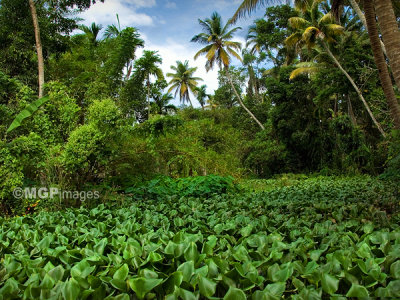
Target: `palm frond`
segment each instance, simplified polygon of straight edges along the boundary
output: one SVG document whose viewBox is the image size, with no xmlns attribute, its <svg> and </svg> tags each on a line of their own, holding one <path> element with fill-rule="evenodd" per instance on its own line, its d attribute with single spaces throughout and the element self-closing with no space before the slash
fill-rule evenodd
<svg viewBox="0 0 400 300">
<path fill-rule="evenodd" d="M 288 21 L 289 26 L 294 29 L 301 29 L 309 26 L 310 24 L 310 22 L 303 18 L 299 17 L 291 17 Z"/>
</svg>

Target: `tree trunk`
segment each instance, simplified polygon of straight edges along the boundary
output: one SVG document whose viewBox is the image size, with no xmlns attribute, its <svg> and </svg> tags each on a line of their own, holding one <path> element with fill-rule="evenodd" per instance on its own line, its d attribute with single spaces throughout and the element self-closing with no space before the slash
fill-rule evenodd
<svg viewBox="0 0 400 300">
<path fill-rule="evenodd" d="M 42 45 L 40 35 L 40 29 L 38 21 L 37 13 L 35 5 L 34 0 L 29 0 L 29 3 L 32 17 L 35 36 L 38 61 L 38 80 L 39 98 L 43 98 L 44 73 L 44 61 L 43 56 Z"/>
<path fill-rule="evenodd" d="M 387 66 L 386 61 L 380 46 L 380 40 L 376 24 L 376 19 L 374 5 L 372 1 L 365 1 L 364 6 L 365 13 L 368 31 L 371 43 L 372 50 L 374 55 L 374 59 L 379 71 L 379 75 L 382 86 L 390 111 L 392 117 L 394 121 L 394 126 L 396 129 L 400 129 L 400 106 L 398 102 L 394 91 L 392 82 Z"/>
<path fill-rule="evenodd" d="M 330 50 L 328 44 L 327 46 L 326 42 L 322 41 L 322 43 L 329 56 L 331 57 L 334 62 L 341 71 L 347 78 L 357 93 L 359 97 L 363 103 L 365 107 L 373 122 L 378 129 L 384 138 L 386 135 L 384 131 L 379 123 L 375 118 L 368 104 L 364 98 L 361 92 L 351 77 L 347 72 L 348 71 L 344 70 L 340 63 L 333 54 Z"/>
<path fill-rule="evenodd" d="M 348 95 L 348 99 L 347 103 L 348 107 L 348 113 L 352 123 L 355 128 L 357 125 L 357 121 L 355 116 L 354 113 L 351 102 L 350 95 Z"/>
<path fill-rule="evenodd" d="M 228 79 L 239 102 L 239 103 L 242 107 L 250 116 L 260 127 L 263 130 L 265 130 L 265 128 L 263 125 L 255 116 L 244 104 L 236 89 L 234 85 L 231 77 L 228 68 L 225 68 L 226 74 Z"/>
<path fill-rule="evenodd" d="M 352 7 L 356 13 L 366 29 L 368 28 L 367 23 L 366 17 L 363 13 L 359 6 L 355 0 L 349 0 L 350 3 Z M 380 46 L 382 49 L 383 53 L 387 56 L 386 51 L 386 49 L 384 44 L 380 38 L 378 38 L 379 40 Z M 372 2 L 368 0 L 368 1 L 363 2 L 365 3 L 364 8 L 364 9 L 367 14 L 366 2 Z"/>
<path fill-rule="evenodd" d="M 384 43 L 386 48 L 387 54 L 394 78 L 398 88 L 400 88 L 400 33 L 397 21 L 394 12 L 391 0 L 380 0 L 375 2 L 376 15 L 378 16 L 378 23 L 379 23 Z"/>
</svg>

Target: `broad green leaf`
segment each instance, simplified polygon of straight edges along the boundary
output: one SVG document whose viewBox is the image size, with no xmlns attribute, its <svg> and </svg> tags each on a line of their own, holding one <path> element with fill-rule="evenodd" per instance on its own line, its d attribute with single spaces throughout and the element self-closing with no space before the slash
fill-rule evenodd
<svg viewBox="0 0 400 300">
<path fill-rule="evenodd" d="M 186 261 L 190 261 L 196 262 L 199 256 L 199 255 L 196 244 L 193 242 L 191 242 L 189 246 L 187 248 L 184 253 L 184 258 L 185 256 Z"/>
<path fill-rule="evenodd" d="M 74 278 L 70 278 L 66 283 L 65 281 L 64 287 L 62 291 L 63 296 L 65 300 L 77 300 L 80 293 L 80 287 L 78 283 Z"/>
<path fill-rule="evenodd" d="M 213 281 L 202 276 L 199 276 L 199 286 L 200 292 L 203 296 L 207 297 L 211 297 L 215 293 L 217 284 Z"/>
<path fill-rule="evenodd" d="M 393 278 L 398 279 L 400 279 L 400 260 L 399 260 L 395 262 L 390 266 L 390 272 Z"/>
<path fill-rule="evenodd" d="M 151 291 L 151 290 L 157 286 L 162 283 L 163 279 L 152 279 L 140 277 L 141 278 L 130 279 L 129 278 L 128 283 L 131 288 L 136 294 L 139 299 L 144 299 L 145 295 Z"/>
<path fill-rule="evenodd" d="M 332 276 L 324 273 L 322 276 L 322 282 L 321 280 L 323 290 L 327 293 L 331 295 L 335 293 L 338 289 L 339 285 L 339 280 Z"/>
<path fill-rule="evenodd" d="M 241 289 L 230 287 L 228 291 L 225 295 L 223 299 L 226 300 L 246 300 L 246 296 L 244 292 Z"/>
<path fill-rule="evenodd" d="M 127 264 L 125 264 L 117 270 L 114 274 L 113 279 L 121 280 L 122 281 L 126 280 L 127 277 L 129 273 L 129 268 Z"/>
<path fill-rule="evenodd" d="M 22 125 L 22 121 L 27 118 L 28 118 L 34 114 L 39 108 L 49 100 L 49 97 L 43 97 L 39 99 L 38 99 L 31 103 L 26 106 L 25 109 L 20 112 L 13 121 L 7 130 L 7 134 L 8 133 L 12 131 Z"/>
<path fill-rule="evenodd" d="M 183 281 L 187 282 L 191 282 L 190 281 L 191 278 L 194 273 L 194 263 L 193 261 L 189 261 L 180 265 L 176 270 L 182 272 L 183 276 Z"/>
<path fill-rule="evenodd" d="M 369 294 L 366 288 L 363 286 L 355 284 L 352 284 L 352 285 L 350 289 L 346 295 L 346 297 L 366 298 L 370 297 L 369 296 Z"/>
</svg>

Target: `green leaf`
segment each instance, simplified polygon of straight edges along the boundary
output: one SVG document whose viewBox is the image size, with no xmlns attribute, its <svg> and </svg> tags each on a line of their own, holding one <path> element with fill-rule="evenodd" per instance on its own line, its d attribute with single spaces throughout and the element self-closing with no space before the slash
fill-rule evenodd
<svg viewBox="0 0 400 300">
<path fill-rule="evenodd" d="M 71 276 L 75 278 L 85 278 L 92 272 L 93 272 L 96 267 L 95 266 L 91 267 L 89 263 L 85 260 L 83 260 L 71 268 Z"/>
<path fill-rule="evenodd" d="M 22 125 L 22 121 L 27 118 L 31 116 L 44 104 L 49 100 L 49 97 L 43 97 L 27 105 L 25 109 L 20 112 L 13 121 L 7 130 L 7 134 L 8 133 L 12 131 Z"/>
<path fill-rule="evenodd" d="M 199 286 L 200 292 L 203 296 L 207 297 L 211 297 L 215 293 L 217 284 L 213 281 L 202 276 L 199 276 Z"/>
<path fill-rule="evenodd" d="M 322 277 L 322 287 L 325 292 L 331 295 L 335 293 L 338 289 L 339 284 L 339 280 L 332 276 L 328 274 L 323 274 Z"/>
<path fill-rule="evenodd" d="M 176 270 L 182 272 L 183 276 L 183 281 L 187 282 L 191 282 L 190 281 L 191 278 L 194 273 L 194 263 L 193 261 L 189 261 L 180 265 Z"/>
<path fill-rule="evenodd" d="M 125 264 L 117 270 L 114 274 L 113 279 L 121 280 L 122 281 L 126 280 L 127 277 L 129 273 L 129 268 L 127 264 Z"/>
<path fill-rule="evenodd" d="M 101 255 L 103 255 L 105 247 L 106 247 L 107 243 L 107 238 L 104 238 L 96 244 L 93 248 L 93 250 L 97 253 Z"/>
<path fill-rule="evenodd" d="M 244 292 L 241 290 L 237 288 L 230 287 L 228 291 L 224 297 L 223 300 L 246 300 L 246 296 Z"/>
<path fill-rule="evenodd" d="M 284 282 L 277 282 L 279 283 L 268 284 L 264 290 L 266 292 L 278 298 L 281 298 L 286 288 L 286 283 Z"/>
<path fill-rule="evenodd" d="M 141 278 L 130 279 L 129 278 L 128 283 L 131 288 L 136 294 L 139 299 L 143 299 L 147 293 L 157 286 L 162 283 L 163 279 L 152 279 L 140 277 Z"/>
<path fill-rule="evenodd" d="M 368 298 L 369 296 L 369 294 L 366 288 L 363 286 L 355 284 L 352 284 L 352 285 L 350 289 L 346 295 L 346 297 L 351 297 L 364 298 Z"/>
<path fill-rule="evenodd" d="M 74 278 L 70 278 L 69 281 L 65 282 L 62 292 L 63 295 L 65 300 L 77 300 L 80 293 L 80 287 L 78 283 Z"/>
<path fill-rule="evenodd" d="M 48 272 L 49 276 L 54 280 L 54 282 L 62 281 L 64 274 L 64 268 L 60 265 L 58 265 L 58 266 L 54 268 Z"/>
<path fill-rule="evenodd" d="M 186 261 L 190 261 L 196 262 L 199 256 L 199 255 L 196 244 L 193 242 L 191 242 L 189 246 L 187 248 L 184 253 L 184 258 L 185 256 Z"/>
<path fill-rule="evenodd" d="M 396 279 L 400 279 L 400 260 L 399 260 L 395 262 L 390 266 L 390 272 L 392 277 Z"/>
</svg>

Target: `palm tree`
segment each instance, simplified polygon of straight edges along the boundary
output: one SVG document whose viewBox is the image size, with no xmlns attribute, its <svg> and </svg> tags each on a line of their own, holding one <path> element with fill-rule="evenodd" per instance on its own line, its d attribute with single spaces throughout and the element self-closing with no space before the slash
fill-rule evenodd
<svg viewBox="0 0 400 300">
<path fill-rule="evenodd" d="M 201 86 L 196 88 L 197 94 L 197 99 L 203 110 L 206 104 L 206 98 L 210 98 L 210 97 L 209 93 L 208 95 L 206 90 L 207 88 L 206 84 Z"/>
<path fill-rule="evenodd" d="M 180 60 L 176 62 L 176 66 L 171 66 L 171 69 L 176 73 L 167 73 L 167 77 L 172 77 L 168 85 L 172 86 L 169 88 L 168 93 L 172 92 L 175 88 L 175 98 L 179 92 L 180 99 L 182 103 L 189 102 L 192 107 L 192 104 L 189 92 L 192 92 L 192 94 L 196 94 L 196 88 L 198 84 L 198 81 L 202 81 L 202 79 L 198 77 L 193 77 L 193 73 L 197 71 L 197 67 L 192 67 L 194 68 L 189 67 L 189 62 L 186 60 L 183 64 Z"/>
<path fill-rule="evenodd" d="M 148 120 L 150 117 L 150 89 L 151 85 L 150 76 L 156 76 L 158 81 L 159 80 L 165 79 L 161 68 L 157 65 L 162 63 L 162 59 L 157 53 L 157 51 L 151 51 L 145 50 L 142 57 L 135 61 L 135 68 L 137 72 L 141 72 L 143 76 L 146 80 L 147 89 L 148 89 L 147 95 L 148 109 Z"/>
<path fill-rule="evenodd" d="M 400 87 L 400 33 L 398 25 L 391 0 L 380 0 L 375 2 L 375 9 L 381 31 L 382 36 L 385 47 L 395 81 L 398 87 Z"/>
<path fill-rule="evenodd" d="M 307 16 L 310 16 L 311 20 L 309 21 L 301 17 L 293 17 L 289 19 L 289 26 L 290 26 L 297 31 L 287 38 L 286 42 L 289 47 L 296 46 L 300 48 L 305 46 L 309 49 L 314 48 L 319 44 L 320 44 L 335 64 L 346 77 L 354 88 L 364 105 L 372 120 L 380 132 L 384 137 L 386 136 L 381 126 L 375 118 L 360 90 L 352 78 L 342 66 L 338 60 L 333 54 L 330 49 L 328 43 L 335 41 L 334 37 L 340 34 L 344 31 L 343 27 L 334 23 L 334 18 L 331 13 L 321 16 L 319 9 L 320 0 L 314 0 L 310 10 L 307 11 Z"/>
<path fill-rule="evenodd" d="M 264 126 L 244 104 L 240 96 L 234 86 L 229 70 L 229 66 L 231 62 L 231 55 L 242 61 L 242 59 L 236 51 L 241 50 L 241 44 L 232 40 L 234 33 L 242 28 L 236 27 L 230 30 L 229 31 L 230 23 L 223 25 L 221 16 L 216 12 L 214 12 L 211 17 L 204 20 L 198 20 L 203 30 L 203 32 L 193 37 L 191 41 L 207 45 L 195 54 L 195 60 L 201 55 L 205 55 L 207 59 L 205 67 L 207 71 L 213 68 L 216 63 L 220 69 L 224 68 L 227 77 L 240 104 L 255 122 L 264 130 Z"/>
<path fill-rule="evenodd" d="M 105 31 L 104 36 L 107 39 L 115 38 L 115 37 L 119 36 L 121 32 L 121 28 L 120 23 L 119 16 L 117 13 L 116 15 L 118 23 L 118 28 L 116 25 L 112 24 L 113 25 L 108 25 Z"/>
<path fill-rule="evenodd" d="M 29 0 L 30 9 L 32 17 L 35 36 L 36 44 L 36 48 L 38 60 L 38 82 L 39 98 L 43 98 L 43 87 L 45 79 L 44 78 L 44 62 L 42 46 L 40 34 L 40 29 L 38 21 L 37 13 L 35 4 L 33 0 Z"/>
<path fill-rule="evenodd" d="M 169 104 L 170 101 L 174 99 L 174 97 L 169 93 L 160 94 L 162 93 L 157 93 L 152 95 L 154 102 L 152 102 L 153 108 L 153 112 L 154 110 L 156 114 L 163 115 L 167 115 L 173 112 L 176 112 L 177 110 L 176 106 Z"/>
<path fill-rule="evenodd" d="M 400 129 L 400 106 L 397 99 L 394 91 L 392 82 L 386 61 L 381 46 L 379 42 L 380 41 L 379 35 L 376 24 L 376 15 L 375 17 L 373 2 L 371 1 L 365 1 L 364 6 L 367 26 L 376 65 L 377 65 L 379 72 L 380 79 L 382 86 L 390 111 L 392 117 L 394 121 L 394 126 L 396 129 Z"/>
<path fill-rule="evenodd" d="M 395 95 L 392 82 L 384 54 L 386 54 L 386 48 L 379 36 L 376 22 L 375 7 L 376 7 L 380 8 L 381 15 L 388 16 L 390 13 L 382 12 L 381 2 L 379 1 L 375 2 L 375 6 L 373 1 L 365 1 L 364 4 L 365 17 L 364 18 L 365 26 L 368 30 L 371 46 L 374 56 L 375 63 L 378 67 L 381 84 L 393 119 L 395 128 L 400 129 L 400 106 Z M 344 0 L 336 0 L 332 2 L 332 10 L 334 14 L 338 15 L 339 7 L 344 4 Z M 357 13 L 359 15 L 363 15 L 355 0 L 348 0 Z M 393 60 L 391 60 L 387 52 L 394 75 L 396 70 L 393 67 Z M 396 36 L 396 30 L 398 34 L 398 27 L 395 27 L 393 34 Z M 390 11 L 391 3 L 390 2 L 386 8 Z M 392 19 L 393 18 L 397 26 L 396 20 L 393 13 Z M 393 58 L 396 54 L 390 54 Z M 399 86 L 400 80 L 396 82 Z M 389 31 L 390 40 L 392 38 L 390 33 Z M 386 16 L 382 20 L 386 20 Z M 382 18 L 380 18 L 381 22 Z M 391 51 L 392 53 L 392 46 Z"/>
<path fill-rule="evenodd" d="M 89 28 L 87 25 L 80 25 L 78 28 L 85 33 L 88 38 L 90 42 L 93 46 L 97 46 L 99 41 L 98 40 L 98 36 L 103 27 L 102 25 L 97 25 L 94 21 Z"/>
</svg>

